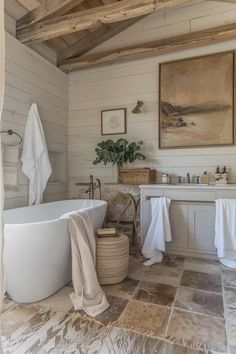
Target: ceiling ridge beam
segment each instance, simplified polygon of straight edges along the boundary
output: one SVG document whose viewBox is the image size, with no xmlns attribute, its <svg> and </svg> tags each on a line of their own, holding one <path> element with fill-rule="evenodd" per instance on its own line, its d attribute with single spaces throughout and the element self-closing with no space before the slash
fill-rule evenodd
<svg viewBox="0 0 236 354">
<path fill-rule="evenodd" d="M 60 16 L 66 13 L 78 5 L 81 4 L 84 0 L 53 0 L 46 1 L 48 0 L 42 0 L 39 6 L 25 14 L 24 16 L 17 20 L 16 25 L 17 29 L 19 29 L 33 24 L 38 22 L 49 18 L 53 16 Z"/>
<path fill-rule="evenodd" d="M 138 17 L 149 14 L 158 10 L 161 10 L 173 7 L 189 2 L 189 0 L 123 0 L 107 5 L 103 5 L 86 10 L 76 12 L 52 19 L 33 24 L 29 26 L 17 30 L 17 38 L 23 43 L 28 43 L 36 41 L 43 41 L 55 38 L 64 35 L 88 29 L 95 28 L 97 25 L 117 22 L 132 18 Z"/>
<path fill-rule="evenodd" d="M 132 60 L 136 60 L 154 56 L 161 55 L 182 50 L 221 42 L 227 40 L 236 39 L 236 23 L 235 23 L 190 33 L 176 36 L 138 45 L 108 51 L 97 54 L 85 55 L 75 58 L 66 60 L 59 65 L 59 67 L 62 71 L 67 72 L 86 69 L 96 67 L 117 63 L 126 62 Z"/>
</svg>

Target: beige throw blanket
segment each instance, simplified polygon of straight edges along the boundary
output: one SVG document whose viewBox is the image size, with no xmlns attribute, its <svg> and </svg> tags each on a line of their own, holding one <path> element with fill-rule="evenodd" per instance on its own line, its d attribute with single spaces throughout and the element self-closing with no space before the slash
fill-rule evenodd
<svg viewBox="0 0 236 354">
<path fill-rule="evenodd" d="M 95 265 L 96 261 L 96 242 L 93 227 L 88 214 L 85 210 L 80 212 L 72 213 L 68 215 L 70 233 L 71 239 L 72 261 L 72 279 L 75 292 L 70 295 L 75 310 L 83 310 L 90 316 L 94 317 L 105 310 L 109 307 L 106 297 L 98 282 Z"/>
</svg>

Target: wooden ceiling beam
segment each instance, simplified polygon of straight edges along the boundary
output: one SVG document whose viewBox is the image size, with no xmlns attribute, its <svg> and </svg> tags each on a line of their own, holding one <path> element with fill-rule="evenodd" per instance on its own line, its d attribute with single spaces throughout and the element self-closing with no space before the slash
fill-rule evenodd
<svg viewBox="0 0 236 354">
<path fill-rule="evenodd" d="M 138 21 L 140 21 L 140 18 L 134 18 L 128 20 L 109 25 L 105 25 L 101 27 L 97 30 L 88 34 L 88 35 L 72 44 L 63 50 L 57 53 L 58 61 L 58 65 L 65 60 L 73 57 L 82 55 L 86 53 L 90 50 L 101 44 L 107 40 L 113 37 L 126 29 Z"/>
<path fill-rule="evenodd" d="M 53 0 L 46 1 L 48 0 L 42 0 L 39 6 L 25 14 L 24 16 L 19 19 L 18 19 L 16 23 L 17 29 L 23 28 L 25 27 L 54 16 L 60 16 L 68 12 L 69 11 L 73 8 L 82 3 L 84 0 Z"/>
<path fill-rule="evenodd" d="M 107 51 L 99 54 L 89 55 L 83 55 L 83 56 L 67 60 L 66 60 L 58 66 L 63 72 L 68 72 L 76 70 L 80 70 L 112 64 L 130 61 L 169 53 L 200 46 L 212 44 L 227 40 L 236 39 L 236 23 L 199 31 L 156 41 L 119 49 Z"/>
<path fill-rule="evenodd" d="M 44 41 L 67 34 L 93 28 L 100 24 L 104 24 L 117 22 L 132 18 L 138 17 L 149 14 L 155 11 L 165 9 L 183 4 L 189 2 L 189 0 L 122 0 L 111 4 L 98 6 L 87 10 L 76 12 L 30 25 L 25 28 L 21 28 L 17 30 L 17 38 L 23 43 L 29 43 L 35 41 Z"/>
<path fill-rule="evenodd" d="M 215 0 L 221 2 L 226 2 L 236 4 L 236 0 Z"/>
</svg>

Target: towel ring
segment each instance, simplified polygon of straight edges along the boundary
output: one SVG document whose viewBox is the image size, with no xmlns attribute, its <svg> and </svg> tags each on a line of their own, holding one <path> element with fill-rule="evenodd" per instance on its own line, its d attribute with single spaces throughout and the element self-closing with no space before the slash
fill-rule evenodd
<svg viewBox="0 0 236 354">
<path fill-rule="evenodd" d="M 8 145 L 11 146 L 16 146 L 21 144 L 22 142 L 22 137 L 16 132 L 10 129 L 8 130 L 4 130 L 0 131 L 0 133 L 6 133 L 11 136 L 11 135 L 15 135 L 20 139 L 19 142 L 13 145 Z"/>
</svg>

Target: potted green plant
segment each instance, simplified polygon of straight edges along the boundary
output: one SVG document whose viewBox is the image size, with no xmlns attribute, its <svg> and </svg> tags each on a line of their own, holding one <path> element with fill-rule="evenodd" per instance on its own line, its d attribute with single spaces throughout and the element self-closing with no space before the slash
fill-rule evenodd
<svg viewBox="0 0 236 354">
<path fill-rule="evenodd" d="M 116 141 L 109 139 L 105 141 L 98 143 L 95 150 L 96 154 L 96 158 L 93 162 L 94 166 L 102 162 L 106 165 L 110 164 L 113 165 L 117 165 L 119 182 L 125 183 L 122 177 L 120 181 L 121 174 L 124 174 L 126 170 L 130 173 L 135 171 L 136 175 L 137 175 L 139 169 L 134 170 L 128 169 L 122 169 L 124 163 L 131 163 L 137 160 L 144 160 L 145 156 L 140 152 L 143 141 L 133 142 L 129 142 L 125 139 L 121 138 Z M 135 182 L 130 184 L 136 184 Z M 140 169 L 143 171 L 144 169 Z M 147 171 L 149 169 L 145 169 Z"/>
</svg>

